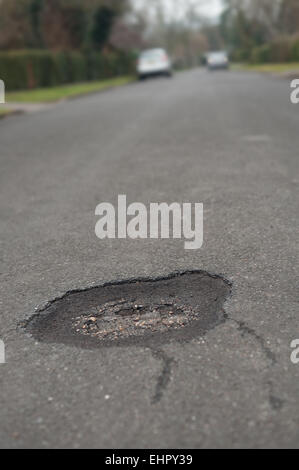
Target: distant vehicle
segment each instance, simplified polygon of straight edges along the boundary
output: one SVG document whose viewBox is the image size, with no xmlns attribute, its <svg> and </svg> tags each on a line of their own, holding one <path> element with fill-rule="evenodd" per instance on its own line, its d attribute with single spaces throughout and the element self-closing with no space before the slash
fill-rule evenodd
<svg viewBox="0 0 299 470">
<path fill-rule="evenodd" d="M 137 73 L 140 80 L 151 76 L 162 75 L 170 77 L 172 76 L 172 64 L 170 59 L 166 51 L 160 47 L 156 49 L 150 49 L 142 52 L 139 57 L 137 64 Z"/>
<path fill-rule="evenodd" d="M 213 52 L 208 54 L 207 59 L 207 65 L 209 70 L 224 69 L 229 69 L 229 60 L 228 56 L 226 52 L 218 51 L 220 52 Z"/>
</svg>

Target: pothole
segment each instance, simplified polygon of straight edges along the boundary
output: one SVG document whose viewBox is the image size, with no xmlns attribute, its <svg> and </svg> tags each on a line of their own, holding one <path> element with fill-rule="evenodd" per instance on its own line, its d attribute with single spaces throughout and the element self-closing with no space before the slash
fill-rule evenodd
<svg viewBox="0 0 299 470">
<path fill-rule="evenodd" d="M 115 282 L 98 287 L 82 291 L 71 292 L 49 304 L 44 310 L 31 317 L 26 325 L 26 329 L 33 337 L 39 341 L 50 343 L 59 343 L 86 348 L 93 348 L 113 346 L 139 345 L 153 347 L 160 346 L 172 341 L 188 341 L 200 335 L 213 328 L 225 320 L 223 305 L 231 290 L 229 282 L 220 277 L 201 272 L 175 273 L 166 278 Z"/>
</svg>

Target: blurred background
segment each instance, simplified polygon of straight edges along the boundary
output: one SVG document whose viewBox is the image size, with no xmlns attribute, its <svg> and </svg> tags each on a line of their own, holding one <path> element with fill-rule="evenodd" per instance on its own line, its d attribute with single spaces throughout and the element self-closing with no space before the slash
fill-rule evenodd
<svg viewBox="0 0 299 470">
<path fill-rule="evenodd" d="M 7 91 L 30 89 L 132 75 L 135 71 L 136 58 L 141 50 L 159 46 L 167 50 L 175 67 L 179 69 L 194 67 L 204 63 L 206 52 L 213 50 L 227 50 L 232 60 L 239 63 L 255 64 L 299 62 L 299 0 L 153 0 L 149 2 L 139 0 L 0 0 L 0 76 L 5 82 Z"/>
</svg>

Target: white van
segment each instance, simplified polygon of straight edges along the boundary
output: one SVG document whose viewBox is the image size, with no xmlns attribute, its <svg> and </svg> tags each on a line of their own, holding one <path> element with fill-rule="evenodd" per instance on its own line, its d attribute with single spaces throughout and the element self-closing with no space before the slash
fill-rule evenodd
<svg viewBox="0 0 299 470">
<path fill-rule="evenodd" d="M 161 75 L 172 77 L 172 66 L 171 61 L 166 51 L 161 48 L 145 50 L 141 53 L 137 62 L 137 72 L 139 79 L 143 79 L 150 76 Z"/>
</svg>

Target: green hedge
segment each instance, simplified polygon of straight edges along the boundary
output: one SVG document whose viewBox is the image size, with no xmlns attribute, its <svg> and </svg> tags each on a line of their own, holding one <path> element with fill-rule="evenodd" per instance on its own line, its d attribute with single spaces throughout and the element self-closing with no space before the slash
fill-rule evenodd
<svg viewBox="0 0 299 470">
<path fill-rule="evenodd" d="M 280 37 L 269 43 L 255 48 L 251 51 L 250 60 L 253 63 L 259 64 L 264 63 L 269 63 L 294 62 L 299 60 L 299 37 Z"/>
<path fill-rule="evenodd" d="M 121 52 L 116 52 L 104 55 L 96 52 L 53 52 L 41 50 L 21 50 L 17 51 L 0 52 L 0 79 L 4 80 L 7 90 L 15 90 L 30 89 L 53 86 L 68 83 L 72 83 L 90 80 L 98 80 L 132 73 L 134 61 L 131 55 Z"/>
<path fill-rule="evenodd" d="M 299 61 L 299 38 L 298 38 L 293 42 L 291 50 L 292 57 L 294 61 Z"/>
</svg>

